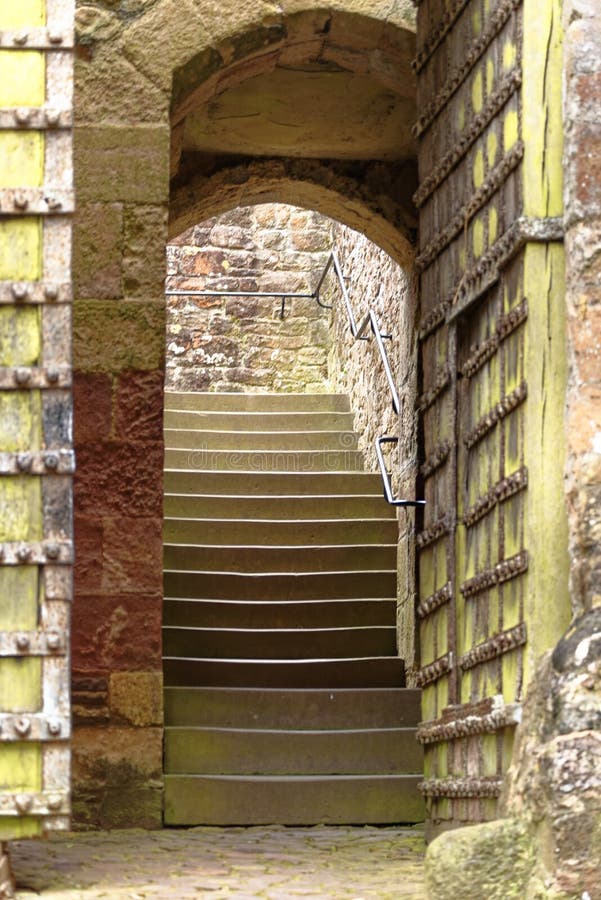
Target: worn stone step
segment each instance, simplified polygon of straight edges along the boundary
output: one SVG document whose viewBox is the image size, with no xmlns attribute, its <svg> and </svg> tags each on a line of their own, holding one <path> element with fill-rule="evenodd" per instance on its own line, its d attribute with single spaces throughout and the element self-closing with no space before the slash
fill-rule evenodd
<svg viewBox="0 0 601 900">
<path fill-rule="evenodd" d="M 278 498 L 285 496 L 345 495 L 377 494 L 382 495 L 382 481 L 379 474 L 361 471 L 335 473 L 330 471 L 324 473 L 310 472 L 269 472 L 265 471 L 239 472 L 201 470 L 190 467 L 186 469 L 171 469 L 167 466 L 164 475 L 164 490 L 169 493 L 190 494 L 223 494 L 243 497 L 272 495 Z"/>
<path fill-rule="evenodd" d="M 396 657 L 374 657 L 370 658 L 302 660 L 202 659 L 193 658 L 185 659 L 164 656 L 164 676 L 166 686 L 197 686 L 301 688 L 330 687 L 404 687 L 404 662 Z"/>
<path fill-rule="evenodd" d="M 356 450 L 358 445 L 357 435 L 351 431 L 280 432 L 254 431 L 207 431 L 167 428 L 164 431 L 165 448 L 169 449 L 208 450 L 208 459 L 212 459 L 214 451 L 229 451 L 233 463 L 232 468 L 236 468 L 238 452 L 268 451 L 277 454 L 284 454 L 286 458 L 298 451 L 322 452 Z"/>
<path fill-rule="evenodd" d="M 420 773 L 423 766 L 423 752 L 416 739 L 416 730 L 411 728 L 371 729 L 327 731 L 323 730 L 272 730 L 188 727 L 167 727 L 165 731 L 165 774 L 269 775 L 291 775 L 390 774 Z"/>
<path fill-rule="evenodd" d="M 274 546 L 278 545 L 345 544 L 392 544 L 396 542 L 398 532 L 396 519 L 316 520 L 290 520 L 286 521 L 261 519 L 253 520 L 164 518 L 163 537 L 165 542 L 176 544 L 244 545 L 257 544 Z"/>
<path fill-rule="evenodd" d="M 349 396 L 342 394 L 331 394 L 258 393 L 180 392 L 166 391 L 164 395 L 164 405 L 167 410 L 171 409 L 225 412 L 231 411 L 236 412 L 350 412 Z"/>
<path fill-rule="evenodd" d="M 353 432 L 354 416 L 349 412 L 235 412 L 199 411 L 167 409 L 164 415 L 164 428 L 209 430 L 222 432 L 243 431 L 293 432 L 298 431 L 336 431 Z"/>
<path fill-rule="evenodd" d="M 304 473 L 311 472 L 320 473 L 363 471 L 363 456 L 358 450 L 257 450 L 177 449 L 165 448 L 165 467 L 186 470 L 192 469 L 205 470 L 249 472 L 266 472 L 279 471 L 289 473 Z"/>
<path fill-rule="evenodd" d="M 394 520 L 396 530 L 396 518 L 394 508 L 385 501 L 381 493 L 376 495 L 361 494 L 351 496 L 333 495 L 304 496 L 300 495 L 280 496 L 265 495 L 245 496 L 214 494 L 186 494 L 166 493 L 164 500 L 164 513 L 167 518 L 250 520 L 272 519 L 281 521 L 293 518 L 297 520 L 349 520 L 355 518 Z"/>
<path fill-rule="evenodd" d="M 299 825 L 326 824 L 387 824 L 414 823 L 423 821 L 425 813 L 423 801 L 416 787 L 424 776 L 402 775 L 291 776 L 218 776 L 168 775 L 165 779 L 165 824 L 177 826 L 206 824 L 215 826 L 275 824 Z"/>
<path fill-rule="evenodd" d="M 164 544 L 164 564 L 167 569 L 240 572 L 244 573 L 317 572 L 348 571 L 393 568 L 396 563 L 396 544 L 335 545 L 331 546 L 221 546 L 217 545 L 201 546 L 189 544 Z"/>
<path fill-rule="evenodd" d="M 311 600 L 300 602 L 272 601 L 240 602 L 236 601 L 203 599 L 193 600 L 165 598 L 163 621 L 165 625 L 176 625 L 188 627 L 225 628 L 325 628 L 376 625 L 394 625 L 396 613 L 396 599 L 337 600 L 333 601 Z"/>
<path fill-rule="evenodd" d="M 170 726 L 197 726 L 301 730 L 415 727 L 421 719 L 420 690 L 404 688 L 272 689 L 208 687 L 167 687 L 165 691 L 165 725 Z"/>
<path fill-rule="evenodd" d="M 375 598 L 388 598 L 396 595 L 397 569 L 384 570 L 304 573 L 254 573 L 164 570 L 164 588 L 166 596 L 177 598 L 197 598 L 208 597 L 216 599 L 256 600 L 304 600 L 318 597 L 322 599 L 360 599 L 367 596 Z"/>
<path fill-rule="evenodd" d="M 393 656 L 396 652 L 396 629 L 394 625 L 388 626 L 371 625 L 362 627 L 309 629 L 294 628 L 284 629 L 247 629 L 168 626 L 163 627 L 163 650 L 165 655 L 171 657 L 191 658 L 195 657 L 221 659 L 236 658 L 298 660 L 306 659 Z"/>
</svg>

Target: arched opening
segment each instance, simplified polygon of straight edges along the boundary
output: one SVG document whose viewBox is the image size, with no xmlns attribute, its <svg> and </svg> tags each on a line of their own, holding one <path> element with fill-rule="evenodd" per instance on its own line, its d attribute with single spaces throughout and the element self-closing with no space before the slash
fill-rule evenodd
<svg viewBox="0 0 601 900">
<path fill-rule="evenodd" d="M 415 741 L 418 692 L 405 688 L 415 663 L 413 517 L 405 508 L 396 516 L 384 499 L 374 439 L 386 435 L 399 441 L 388 462 L 397 488 L 408 498 L 414 492 L 416 364 L 411 325 L 415 315 L 411 278 L 395 261 L 363 235 L 316 212 L 272 203 L 237 208 L 196 225 L 168 244 L 165 441 L 165 571 L 164 630 L 165 722 L 165 814 L 167 824 L 377 823 L 420 820 L 423 814 L 416 785 L 421 776 L 421 757 Z M 386 355 L 401 411 L 401 428 L 376 342 L 354 339 L 341 287 L 329 268 L 334 250 L 357 324 L 372 309 L 388 338 Z M 320 206 L 332 202 L 332 191 L 325 191 Z M 256 184 L 259 195 L 276 186 Z"/>
<path fill-rule="evenodd" d="M 161 703 L 160 698 L 160 631 L 162 590 L 160 566 L 162 439 L 161 431 L 164 318 L 162 255 L 168 187 L 163 173 L 167 150 L 171 148 L 170 230 L 175 232 L 216 213 L 246 203 L 279 200 L 318 210 L 358 228 L 406 267 L 411 262 L 416 221 L 410 197 L 415 185 L 415 151 L 409 129 L 413 118 L 412 26 L 402 15 L 394 21 L 376 7 L 370 17 L 343 10 L 288 13 L 252 22 L 254 11 L 184 16 L 165 2 L 132 19 L 114 36 L 91 14 L 81 11 L 77 107 L 80 126 L 76 148 L 76 175 L 81 204 L 76 231 L 76 275 L 79 300 L 75 320 L 76 422 L 79 468 L 76 490 L 76 535 L 79 546 L 74 634 L 74 693 L 78 722 L 75 739 L 76 785 L 88 822 L 160 822 Z M 229 115 L 243 104 L 258 112 L 245 120 Z M 286 98 L 286 121 L 275 121 L 271 114 Z M 269 130 L 269 159 L 256 135 Z M 96 414 L 89 412 L 93 395 Z"/>
</svg>

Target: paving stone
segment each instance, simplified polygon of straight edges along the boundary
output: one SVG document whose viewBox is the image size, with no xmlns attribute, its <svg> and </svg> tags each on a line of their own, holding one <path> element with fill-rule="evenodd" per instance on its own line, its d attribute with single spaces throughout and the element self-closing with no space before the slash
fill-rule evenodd
<svg viewBox="0 0 601 900">
<path fill-rule="evenodd" d="M 280 900 L 303 897 L 309 900 L 396 900 L 425 898 L 423 875 L 424 836 L 419 828 L 332 827 L 288 828 L 274 826 L 247 828 L 202 828 L 152 832 L 133 830 L 56 834 L 45 841 L 23 841 L 11 843 L 11 857 L 17 881 L 17 900 L 39 897 L 49 900 L 182 900 L 207 896 L 216 900 Z"/>
</svg>

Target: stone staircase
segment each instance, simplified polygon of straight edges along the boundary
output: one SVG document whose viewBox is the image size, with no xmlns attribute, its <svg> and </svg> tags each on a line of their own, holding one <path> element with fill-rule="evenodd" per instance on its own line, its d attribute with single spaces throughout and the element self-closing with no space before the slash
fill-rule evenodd
<svg viewBox="0 0 601 900">
<path fill-rule="evenodd" d="M 422 754 L 415 738 L 420 692 L 404 688 L 403 662 L 396 655 L 396 518 L 382 497 L 380 477 L 364 471 L 347 398 L 337 395 L 166 393 L 165 518 L 164 526 L 165 824 L 170 825 L 218 825 L 418 822 L 425 816 L 416 785 L 422 776 Z"/>
</svg>

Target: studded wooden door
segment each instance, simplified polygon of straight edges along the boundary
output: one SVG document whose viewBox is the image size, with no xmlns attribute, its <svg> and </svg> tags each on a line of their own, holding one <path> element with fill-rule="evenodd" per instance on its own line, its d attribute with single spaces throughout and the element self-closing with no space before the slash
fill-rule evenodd
<svg viewBox="0 0 601 900">
<path fill-rule="evenodd" d="M 421 388 L 419 403 L 423 449 L 421 475 L 427 504 L 423 529 L 418 536 L 421 667 L 416 680 L 423 689 L 423 720 L 419 734 L 426 750 L 426 773 L 422 788 L 427 801 L 431 833 L 444 827 L 494 818 L 504 773 L 510 762 L 514 730 L 530 671 L 539 654 L 553 644 L 569 618 L 565 525 L 562 495 L 562 414 L 565 385 L 561 179 L 561 40 L 559 3 L 554 0 L 423 0 L 418 10 L 418 85 L 420 186 L 415 199 L 420 210 Z"/>
<path fill-rule="evenodd" d="M 71 511 L 71 475 L 74 463 L 71 442 L 70 353 L 71 309 L 70 261 L 73 182 L 71 159 L 73 4 L 70 0 L 1 0 L 0 11 L 0 401 L 0 840 L 41 834 L 48 830 L 69 826 L 69 743 L 70 727 L 68 641 L 72 552 Z"/>
</svg>

